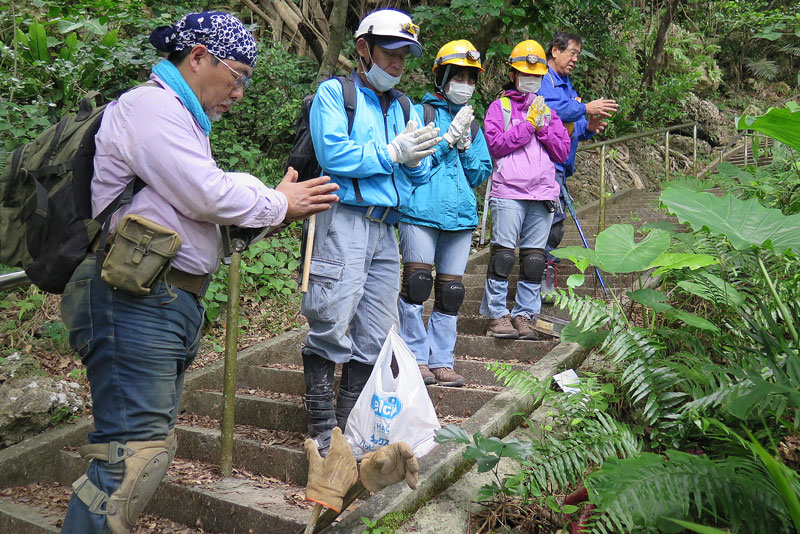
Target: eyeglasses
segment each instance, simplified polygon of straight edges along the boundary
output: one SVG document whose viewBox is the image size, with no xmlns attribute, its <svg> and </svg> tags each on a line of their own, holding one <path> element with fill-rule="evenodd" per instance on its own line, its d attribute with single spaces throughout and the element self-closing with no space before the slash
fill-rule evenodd
<svg viewBox="0 0 800 534">
<path fill-rule="evenodd" d="M 222 59 L 213 54 L 210 54 L 213 56 L 220 62 L 228 68 L 235 79 L 234 83 L 236 87 L 247 87 L 250 82 L 249 76 L 242 73 L 233 68 Z"/>
</svg>

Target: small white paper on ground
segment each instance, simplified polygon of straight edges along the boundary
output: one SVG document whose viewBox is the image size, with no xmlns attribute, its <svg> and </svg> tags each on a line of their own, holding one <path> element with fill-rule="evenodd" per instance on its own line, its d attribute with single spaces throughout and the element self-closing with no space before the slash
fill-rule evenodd
<svg viewBox="0 0 800 534">
<path fill-rule="evenodd" d="M 580 383 L 579 377 L 573 369 L 569 369 L 560 373 L 553 375 L 553 378 L 562 390 L 566 393 L 570 394 L 580 392 L 579 387 L 573 387 Z"/>
</svg>

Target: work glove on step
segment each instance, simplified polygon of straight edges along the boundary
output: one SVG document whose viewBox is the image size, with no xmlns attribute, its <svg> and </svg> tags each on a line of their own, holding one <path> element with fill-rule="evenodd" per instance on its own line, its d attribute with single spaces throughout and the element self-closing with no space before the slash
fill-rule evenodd
<svg viewBox="0 0 800 534">
<path fill-rule="evenodd" d="M 396 442 L 382 447 L 376 451 L 366 454 L 360 462 L 360 479 L 365 488 L 372 492 L 377 492 L 390 485 L 405 480 L 411 489 L 415 489 L 417 485 L 419 468 L 417 459 L 410 447 L 405 442 Z"/>
<path fill-rule="evenodd" d="M 537 131 L 550 122 L 551 114 L 551 110 L 545 103 L 544 97 L 538 94 L 534 99 L 530 106 L 526 120 L 532 124 Z"/>
<path fill-rule="evenodd" d="M 387 146 L 391 158 L 394 163 L 406 164 L 407 166 L 414 167 L 418 166 L 424 158 L 434 153 L 436 145 L 441 141 L 441 137 L 438 137 L 439 129 L 434 127 L 433 123 L 423 127 L 417 128 L 416 121 L 410 120 L 407 124 L 406 128 L 391 141 Z"/>
<path fill-rule="evenodd" d="M 469 134 L 469 129 L 474 117 L 473 108 L 469 105 L 464 105 L 453 118 L 447 131 L 443 136 L 443 138 L 451 148 L 463 137 Z"/>
<path fill-rule="evenodd" d="M 343 436 L 340 428 L 335 427 L 332 432 L 329 452 L 324 460 L 320 455 L 315 441 L 309 438 L 305 440 L 304 445 L 309 464 L 306 491 L 306 500 L 315 502 L 341 513 L 344 495 L 358 481 L 358 471 L 357 464 L 347 440 Z"/>
</svg>

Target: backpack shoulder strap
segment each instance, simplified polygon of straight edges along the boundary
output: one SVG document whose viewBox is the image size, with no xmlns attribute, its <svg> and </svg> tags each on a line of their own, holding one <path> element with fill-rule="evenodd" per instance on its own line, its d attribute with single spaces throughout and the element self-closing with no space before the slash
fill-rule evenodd
<svg viewBox="0 0 800 534">
<path fill-rule="evenodd" d="M 470 128 L 471 139 L 474 141 L 479 130 L 480 126 L 477 120 L 473 119 L 471 123 Z"/>
<path fill-rule="evenodd" d="M 405 128 L 405 124 L 407 124 L 410 119 L 410 114 L 411 102 L 410 98 L 405 95 L 401 93 L 399 97 L 399 101 L 402 109 L 405 121 L 403 128 Z"/>
<path fill-rule="evenodd" d="M 509 97 L 501 97 L 500 99 L 504 120 L 504 131 L 508 129 L 510 125 L 511 121 L 511 103 Z"/>
<path fill-rule="evenodd" d="M 426 125 L 430 123 L 435 121 L 436 113 L 435 108 L 431 104 L 427 103 L 423 103 L 423 125 Z"/>
<path fill-rule="evenodd" d="M 355 87 L 355 84 L 351 76 L 337 76 L 336 78 L 342 85 L 344 104 L 348 122 L 348 133 L 352 132 L 357 104 L 357 99 Z"/>
</svg>

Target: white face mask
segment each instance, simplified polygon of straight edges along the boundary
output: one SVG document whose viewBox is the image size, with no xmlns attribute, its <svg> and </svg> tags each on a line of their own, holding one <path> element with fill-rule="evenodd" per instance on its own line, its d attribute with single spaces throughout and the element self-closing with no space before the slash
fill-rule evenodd
<svg viewBox="0 0 800 534">
<path fill-rule="evenodd" d="M 540 89 L 543 77 L 544 76 L 519 76 L 517 79 L 517 86 L 519 91 L 525 93 L 536 93 Z"/>
<path fill-rule="evenodd" d="M 473 94 L 475 89 L 474 85 L 467 83 L 460 83 L 455 81 L 451 81 L 447 85 L 444 92 L 447 98 L 451 103 L 459 105 L 467 102 Z"/>
<path fill-rule="evenodd" d="M 372 67 L 365 74 L 367 80 L 377 91 L 382 92 L 388 91 L 400 82 L 401 76 L 393 76 L 378 66 L 376 62 L 371 57 Z M 363 66 L 363 57 L 361 60 Z"/>
</svg>

